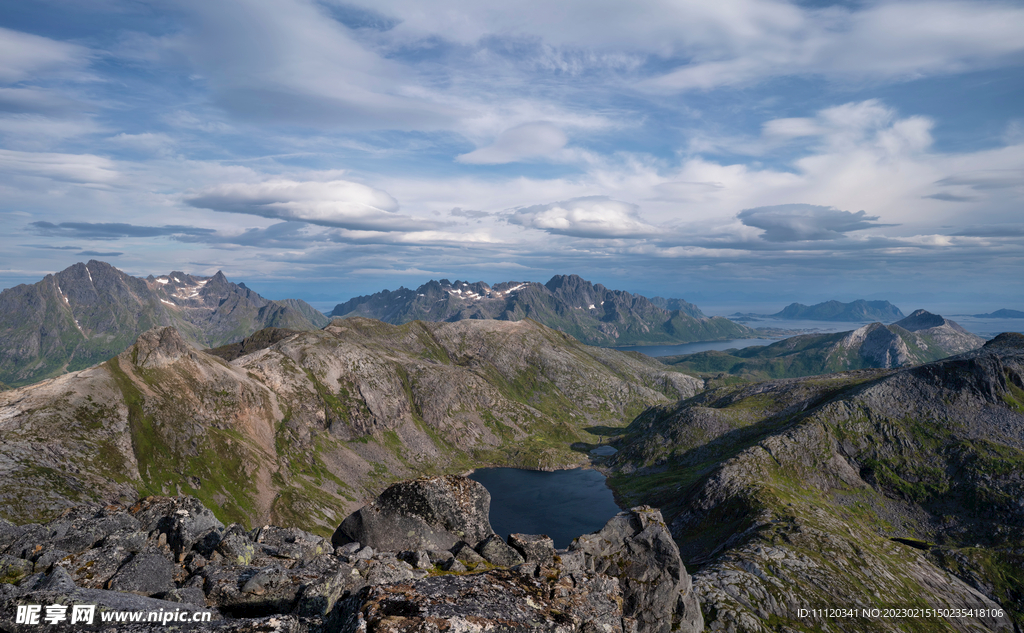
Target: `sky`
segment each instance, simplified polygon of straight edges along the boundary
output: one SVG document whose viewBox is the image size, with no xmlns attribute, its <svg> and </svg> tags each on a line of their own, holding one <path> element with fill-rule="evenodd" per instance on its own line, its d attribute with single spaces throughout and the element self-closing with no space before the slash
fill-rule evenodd
<svg viewBox="0 0 1024 633">
<path fill-rule="evenodd" d="M 222 272 L 270 298 L 329 302 L 442 278 L 476 281 L 545 281 L 555 274 L 576 274 L 615 289 L 689 300 L 717 311 L 779 308 L 793 301 L 888 299 L 904 309 L 961 310 L 1024 309 L 1024 2 L 691 0 L 530 0 L 496 3 L 463 0 L 344 2 L 332 0 L 34 0 L 0 4 L 0 288 L 31 282 L 80 261 L 103 260 L 133 275 Z"/>
</svg>

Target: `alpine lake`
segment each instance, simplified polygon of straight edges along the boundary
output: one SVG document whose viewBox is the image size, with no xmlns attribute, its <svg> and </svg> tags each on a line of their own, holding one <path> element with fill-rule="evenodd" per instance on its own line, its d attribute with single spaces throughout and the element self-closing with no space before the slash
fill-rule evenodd
<svg viewBox="0 0 1024 633">
<path fill-rule="evenodd" d="M 620 511 L 602 473 L 589 469 L 560 470 L 551 472 L 504 468 L 478 469 L 468 477 L 483 485 L 491 494 L 490 521 L 495 532 L 506 539 L 510 533 L 545 534 L 552 538 L 556 548 L 565 548 L 578 536 L 600 530 L 606 522 Z"/>
</svg>

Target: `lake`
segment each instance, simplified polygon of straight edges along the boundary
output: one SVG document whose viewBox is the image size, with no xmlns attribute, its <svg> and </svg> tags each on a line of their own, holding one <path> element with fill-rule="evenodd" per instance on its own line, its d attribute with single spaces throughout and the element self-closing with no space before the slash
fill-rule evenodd
<svg viewBox="0 0 1024 633">
<path fill-rule="evenodd" d="M 478 469 L 468 477 L 480 483 L 491 493 L 490 523 L 495 532 L 505 538 L 511 533 L 546 534 L 552 538 L 556 548 L 565 548 L 578 536 L 600 530 L 606 522 L 621 510 L 614 502 L 612 492 L 606 485 L 604 475 L 595 470 L 585 469 L 563 470 L 550 472 L 505 468 Z"/>
</svg>

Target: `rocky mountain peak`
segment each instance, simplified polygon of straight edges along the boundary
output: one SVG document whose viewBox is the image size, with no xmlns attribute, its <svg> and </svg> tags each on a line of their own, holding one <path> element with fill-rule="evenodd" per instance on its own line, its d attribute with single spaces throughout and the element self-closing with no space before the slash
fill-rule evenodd
<svg viewBox="0 0 1024 633">
<path fill-rule="evenodd" d="M 166 366 L 184 357 L 195 357 L 196 350 L 183 339 L 177 329 L 172 326 L 155 327 L 141 334 L 134 345 L 120 355 L 129 359 L 137 366 L 148 368 Z"/>
<path fill-rule="evenodd" d="M 897 325 L 909 331 L 914 332 L 925 329 L 942 326 L 948 324 L 947 320 L 940 316 L 929 312 L 923 309 L 915 310 L 910 316 L 897 322 Z"/>
<path fill-rule="evenodd" d="M 1024 352 L 1024 334 L 1013 332 L 1008 332 L 1000 334 L 985 344 L 983 348 L 991 350 L 1003 350 L 1010 351 L 1014 350 Z"/>
</svg>

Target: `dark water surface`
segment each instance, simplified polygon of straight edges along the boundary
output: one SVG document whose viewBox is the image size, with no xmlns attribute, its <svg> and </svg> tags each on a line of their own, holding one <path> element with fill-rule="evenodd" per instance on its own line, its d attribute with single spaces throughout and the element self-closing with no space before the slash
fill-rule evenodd
<svg viewBox="0 0 1024 633">
<path fill-rule="evenodd" d="M 605 477 L 598 471 L 586 469 L 565 470 L 549 472 L 504 468 L 490 468 L 475 471 L 470 478 L 482 484 L 491 494 L 490 522 L 495 532 L 505 538 L 511 533 L 546 534 L 553 539 L 556 548 L 565 548 L 578 536 L 600 530 L 608 520 L 620 511 L 614 502 L 612 493 L 605 483 Z"/>
</svg>

